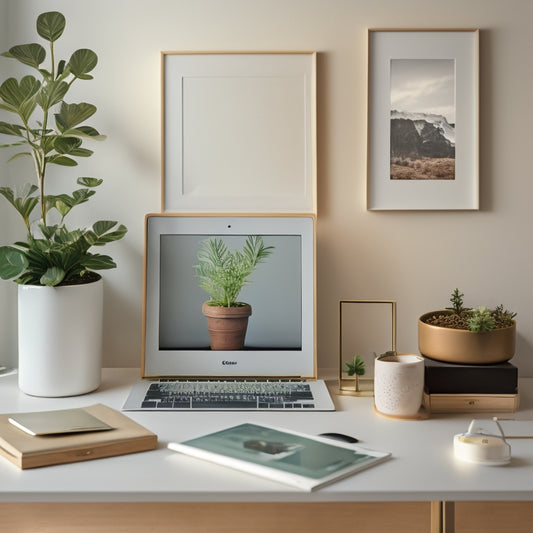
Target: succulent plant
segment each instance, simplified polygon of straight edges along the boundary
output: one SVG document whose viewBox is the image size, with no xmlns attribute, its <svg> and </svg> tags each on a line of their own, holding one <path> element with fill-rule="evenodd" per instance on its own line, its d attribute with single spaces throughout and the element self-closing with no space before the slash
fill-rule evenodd
<svg viewBox="0 0 533 533">
<path fill-rule="evenodd" d="M 456 288 L 452 293 L 450 300 L 453 306 L 446 308 L 446 312 L 435 313 L 426 318 L 424 321 L 429 324 L 442 327 L 469 330 L 473 332 L 484 332 L 508 327 L 512 326 L 516 313 L 504 309 L 503 305 L 499 305 L 494 309 L 490 309 L 485 306 L 479 306 L 474 309 L 465 307 L 463 301 L 463 294 Z"/>
</svg>

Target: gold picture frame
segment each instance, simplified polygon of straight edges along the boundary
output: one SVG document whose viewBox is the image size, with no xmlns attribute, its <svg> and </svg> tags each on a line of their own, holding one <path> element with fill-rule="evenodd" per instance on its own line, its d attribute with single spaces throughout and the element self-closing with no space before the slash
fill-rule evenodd
<svg viewBox="0 0 533 533">
<path fill-rule="evenodd" d="M 351 376 L 343 369 L 347 361 L 346 354 L 347 349 L 345 321 L 346 319 L 346 309 L 348 306 L 353 309 L 354 305 L 359 305 L 372 306 L 372 311 L 378 306 L 390 306 L 390 311 L 386 312 L 390 314 L 390 347 L 383 345 L 375 346 L 375 353 L 389 350 L 396 351 L 397 308 L 395 300 L 339 300 L 339 355 L 338 382 L 339 394 L 357 396 L 373 396 L 374 391 L 373 382 L 373 367 L 372 369 L 372 377 L 355 375 Z M 364 356 L 365 367 L 370 364 L 373 366 L 373 359 L 366 353 L 366 361 Z M 352 326 L 349 332 L 357 335 L 358 330 Z M 381 337 L 382 335 L 378 328 L 377 334 Z M 375 316 L 369 318 L 375 322 Z"/>
</svg>

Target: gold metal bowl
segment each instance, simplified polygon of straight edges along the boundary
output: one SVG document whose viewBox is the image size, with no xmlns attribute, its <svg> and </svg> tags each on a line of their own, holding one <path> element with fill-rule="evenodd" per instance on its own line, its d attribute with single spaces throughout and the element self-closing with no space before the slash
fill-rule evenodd
<svg viewBox="0 0 533 533">
<path fill-rule="evenodd" d="M 423 314 L 418 321 L 418 343 L 420 353 L 430 358 L 451 363 L 476 364 L 493 364 L 508 361 L 514 356 L 516 343 L 516 321 L 511 327 L 496 329 L 486 332 L 474 332 L 431 325 L 424 322 L 429 316 L 446 313 L 446 311 L 433 311 Z"/>
</svg>

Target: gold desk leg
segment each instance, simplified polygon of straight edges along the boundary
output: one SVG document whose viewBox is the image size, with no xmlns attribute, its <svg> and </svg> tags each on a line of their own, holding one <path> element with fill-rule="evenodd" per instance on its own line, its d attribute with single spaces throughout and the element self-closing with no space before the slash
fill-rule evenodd
<svg viewBox="0 0 533 533">
<path fill-rule="evenodd" d="M 430 529 L 431 533 L 454 533 L 455 529 L 455 521 L 454 502 L 446 501 L 433 501 L 431 504 L 431 524 Z"/>
</svg>

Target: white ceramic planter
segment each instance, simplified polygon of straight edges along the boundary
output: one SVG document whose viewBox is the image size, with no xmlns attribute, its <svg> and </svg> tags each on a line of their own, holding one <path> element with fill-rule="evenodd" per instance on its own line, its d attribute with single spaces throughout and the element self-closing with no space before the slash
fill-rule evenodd
<svg viewBox="0 0 533 533">
<path fill-rule="evenodd" d="M 411 417 L 417 415 L 422 402 L 424 382 L 424 361 L 422 357 L 413 354 L 399 354 L 380 357 L 375 360 L 374 379 L 375 406 L 378 411 L 387 415 L 402 417 Z"/>
<path fill-rule="evenodd" d="M 72 396 L 87 393 L 99 387 L 101 380 L 102 351 L 103 307 L 103 279 L 95 282 L 81 285 L 54 287 L 23 285 L 18 286 L 19 389 L 30 395 L 48 397 Z"/>
</svg>

